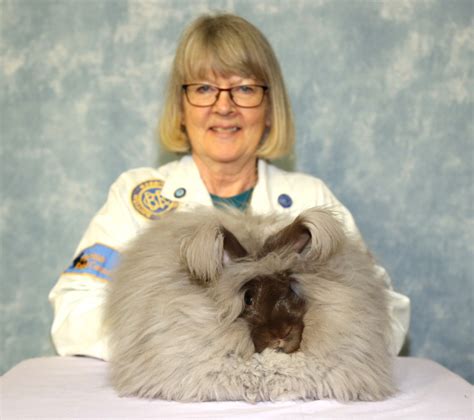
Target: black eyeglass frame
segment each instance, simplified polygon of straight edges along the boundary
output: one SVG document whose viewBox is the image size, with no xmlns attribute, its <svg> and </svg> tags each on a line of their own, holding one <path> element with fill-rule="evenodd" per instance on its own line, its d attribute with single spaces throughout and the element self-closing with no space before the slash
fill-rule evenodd
<svg viewBox="0 0 474 420">
<path fill-rule="evenodd" d="M 191 83 L 189 84 L 183 84 L 182 88 L 185 93 L 186 98 L 190 105 L 197 107 L 205 108 L 209 107 L 214 106 L 219 99 L 220 95 L 222 91 L 229 92 L 230 99 L 231 99 L 235 106 L 242 108 L 256 108 L 260 106 L 263 102 L 265 95 L 269 88 L 268 86 L 255 84 L 248 84 L 244 85 L 234 86 L 230 88 L 220 88 L 214 85 L 208 84 L 218 90 L 213 103 L 208 105 L 197 105 L 191 102 L 189 98 L 187 89 L 189 86 L 193 86 L 206 85 L 205 83 Z M 235 101 L 232 92 L 233 89 L 237 88 L 242 86 L 259 87 L 263 89 L 262 100 L 256 105 L 250 106 L 246 106 L 238 105 Z"/>
</svg>

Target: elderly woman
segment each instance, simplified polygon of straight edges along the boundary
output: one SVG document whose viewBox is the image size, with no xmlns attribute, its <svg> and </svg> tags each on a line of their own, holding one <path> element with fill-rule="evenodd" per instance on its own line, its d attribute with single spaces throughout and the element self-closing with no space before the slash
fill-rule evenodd
<svg viewBox="0 0 474 420">
<path fill-rule="evenodd" d="M 321 180 L 304 174 L 284 172 L 267 161 L 285 155 L 292 147 L 294 135 L 290 106 L 279 65 L 270 44 L 259 30 L 242 18 L 226 14 L 198 18 L 183 34 L 176 53 L 160 128 L 161 142 L 171 151 L 185 154 L 180 159 L 158 168 L 142 168 L 124 172 L 112 186 L 106 203 L 93 219 L 79 245 L 73 262 L 60 277 L 49 297 L 55 312 L 51 335 L 59 355 L 87 355 L 104 359 L 108 358 L 107 338 L 102 329 L 103 304 L 111 270 L 118 262 L 121 250 L 153 219 L 166 217 L 167 213 L 199 205 L 213 206 L 222 203 L 257 213 L 284 212 L 295 215 L 310 207 L 324 205 L 336 208 L 349 232 L 359 235 L 352 217 Z M 380 267 L 380 281 L 385 282 L 391 297 L 390 308 L 393 328 L 392 351 L 398 353 L 404 341 L 409 319 L 409 299 L 391 290 L 389 277 Z"/>
</svg>

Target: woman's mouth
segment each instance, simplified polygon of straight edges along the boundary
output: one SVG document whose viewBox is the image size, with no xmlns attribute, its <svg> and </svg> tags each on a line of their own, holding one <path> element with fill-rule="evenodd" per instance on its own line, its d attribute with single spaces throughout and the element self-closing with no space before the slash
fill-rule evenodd
<svg viewBox="0 0 474 420">
<path fill-rule="evenodd" d="M 236 132 L 240 130 L 240 127 L 236 126 L 225 126 L 227 127 L 221 126 L 212 126 L 210 129 L 215 132 L 220 133 L 232 133 Z"/>
</svg>

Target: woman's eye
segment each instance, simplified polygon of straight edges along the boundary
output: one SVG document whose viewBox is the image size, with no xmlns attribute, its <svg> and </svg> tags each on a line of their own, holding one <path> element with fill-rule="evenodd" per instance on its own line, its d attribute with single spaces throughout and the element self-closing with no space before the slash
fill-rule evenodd
<svg viewBox="0 0 474 420">
<path fill-rule="evenodd" d="M 249 291 L 251 290 L 247 290 L 244 295 L 244 301 L 247 306 L 249 306 L 253 304 L 254 300 L 251 292 Z"/>
<path fill-rule="evenodd" d="M 199 85 L 195 87 L 195 92 L 201 94 L 206 94 L 211 93 L 214 91 L 214 87 L 210 85 L 202 84 L 204 85 Z"/>
<path fill-rule="evenodd" d="M 236 93 L 241 94 L 250 95 L 255 93 L 255 89 L 253 86 L 245 85 L 241 85 L 243 86 L 238 86 L 234 89 L 236 89 Z"/>
</svg>

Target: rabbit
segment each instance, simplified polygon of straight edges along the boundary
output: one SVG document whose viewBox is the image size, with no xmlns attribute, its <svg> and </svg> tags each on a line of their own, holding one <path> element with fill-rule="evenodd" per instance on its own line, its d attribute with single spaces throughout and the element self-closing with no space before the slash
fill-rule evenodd
<svg viewBox="0 0 474 420">
<path fill-rule="evenodd" d="M 239 400 L 252 401 L 334 398 L 341 400 L 380 400 L 394 393 L 388 344 L 390 329 L 385 286 L 376 278 L 373 258 L 359 241 L 347 235 L 337 215 L 328 208 L 315 207 L 307 210 L 294 219 L 287 215 L 258 215 L 228 210 L 198 208 L 191 211 L 178 211 L 154 223 L 124 250 L 118 267 L 108 288 L 104 311 L 104 326 L 109 338 L 110 380 L 120 395 L 186 401 Z"/>
</svg>

